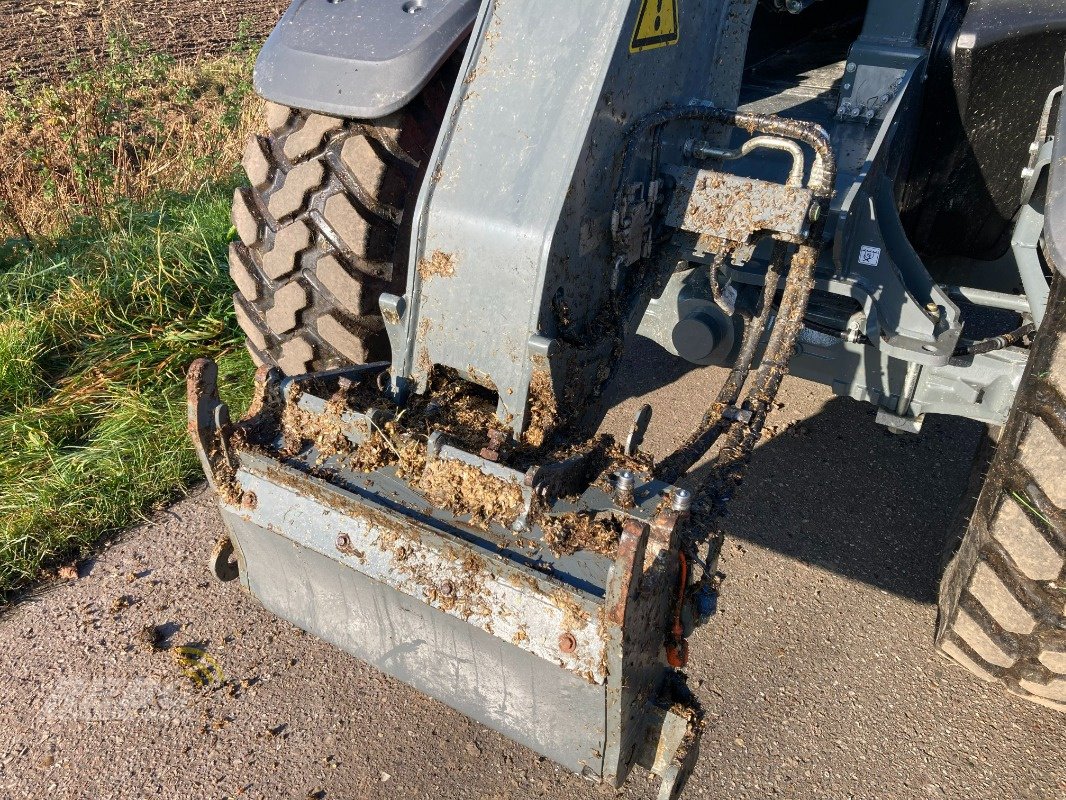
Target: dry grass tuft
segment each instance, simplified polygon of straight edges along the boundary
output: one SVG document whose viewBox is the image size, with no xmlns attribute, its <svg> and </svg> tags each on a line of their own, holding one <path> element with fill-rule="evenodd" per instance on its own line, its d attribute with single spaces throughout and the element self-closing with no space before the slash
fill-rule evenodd
<svg viewBox="0 0 1066 800">
<path fill-rule="evenodd" d="M 243 44 L 220 58 L 183 64 L 115 35 L 104 53 L 73 64 L 70 78 L 53 84 L 26 79 L 0 94 L 0 169 L 5 179 L 0 185 L 0 237 L 18 236 L 29 241 L 56 234 L 83 217 L 114 223 L 128 202 L 146 201 L 161 190 L 190 192 L 205 181 L 227 180 L 237 168 L 242 143 L 259 118 L 260 104 L 250 89 L 253 49 Z"/>
</svg>

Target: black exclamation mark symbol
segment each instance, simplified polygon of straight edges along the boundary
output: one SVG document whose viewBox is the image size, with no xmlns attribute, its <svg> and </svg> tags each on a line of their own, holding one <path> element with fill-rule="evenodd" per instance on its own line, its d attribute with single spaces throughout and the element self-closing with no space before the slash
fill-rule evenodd
<svg viewBox="0 0 1066 800">
<path fill-rule="evenodd" d="M 657 7 L 655 20 L 654 25 L 654 29 L 657 33 L 661 28 L 661 18 L 662 14 L 663 0 L 657 0 Z"/>
</svg>

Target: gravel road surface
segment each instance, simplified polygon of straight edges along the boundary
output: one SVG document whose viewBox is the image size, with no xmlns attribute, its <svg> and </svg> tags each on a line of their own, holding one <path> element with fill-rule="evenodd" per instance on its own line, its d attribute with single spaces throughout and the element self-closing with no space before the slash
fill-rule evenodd
<svg viewBox="0 0 1066 800">
<path fill-rule="evenodd" d="M 719 613 L 693 636 L 689 676 L 709 719 L 699 764 L 685 796 L 724 798 L 1066 798 L 1066 741 L 1063 716 L 1002 693 L 934 654 L 931 646 L 940 556 L 979 441 L 979 426 L 958 420 L 930 418 L 921 437 L 894 437 L 873 423 L 873 410 L 801 381 L 787 380 L 771 424 L 777 433 L 756 451 L 749 477 L 727 519 Z M 221 529 L 211 494 L 203 489 L 113 543 L 68 582 L 45 587 L 0 619 L 0 796 L 16 798 L 485 798 L 598 798 L 613 796 L 268 614 L 235 584 L 218 585 L 205 573 L 205 556 Z M 641 365 L 651 346 L 640 348 L 621 377 L 633 396 L 615 397 L 604 427 L 619 432 L 645 396 L 659 404 L 648 445 L 660 455 L 677 443 L 700 415 L 699 402 L 722 378 L 721 370 L 674 367 L 651 374 Z M 179 646 L 207 650 L 225 678 L 222 688 L 200 690 L 183 674 Z M 616 796 L 654 798 L 655 785 L 641 772 Z M 158 626 L 162 639 L 152 647 L 144 626 Z"/>
</svg>

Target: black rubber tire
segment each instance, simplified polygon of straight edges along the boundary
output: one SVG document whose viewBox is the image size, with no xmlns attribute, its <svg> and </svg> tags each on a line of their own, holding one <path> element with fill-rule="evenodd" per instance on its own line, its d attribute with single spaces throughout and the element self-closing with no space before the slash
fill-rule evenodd
<svg viewBox="0 0 1066 800">
<path fill-rule="evenodd" d="M 270 134 L 250 137 L 242 160 L 250 185 L 235 191 L 231 216 L 240 240 L 230 244 L 230 274 L 237 288 L 234 299 L 237 318 L 246 336 L 249 352 L 258 364 L 277 365 L 289 376 L 389 358 L 389 349 L 377 300 L 382 292 L 403 293 L 406 283 L 408 226 L 421 179 L 440 126 L 455 79 L 457 60 L 453 57 L 411 103 L 388 117 L 369 121 L 339 119 L 268 103 L 265 115 Z"/>
<path fill-rule="evenodd" d="M 1040 704 L 1066 712 L 1066 459 L 1066 279 L 1056 278 L 1046 315 L 1033 346 L 1017 399 L 1002 434 L 961 544 L 941 583 L 936 643 L 939 650 L 985 680 L 1002 682 L 1010 691 Z"/>
</svg>

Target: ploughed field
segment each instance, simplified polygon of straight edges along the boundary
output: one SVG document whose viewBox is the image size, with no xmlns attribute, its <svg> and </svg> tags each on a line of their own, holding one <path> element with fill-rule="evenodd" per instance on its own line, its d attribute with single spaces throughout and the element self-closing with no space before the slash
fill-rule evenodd
<svg viewBox="0 0 1066 800">
<path fill-rule="evenodd" d="M 64 73 L 74 57 L 103 54 L 112 36 L 126 34 L 134 43 L 147 42 L 152 48 L 183 60 L 198 56 L 221 54 L 243 40 L 258 43 L 264 38 L 289 3 L 285 0 L 155 0 L 152 4 L 128 0 L 1 0 L 0 5 L 0 25 L 5 33 L 0 39 L 0 87 L 11 87 L 18 79 L 32 78 L 45 79 Z"/>
</svg>

